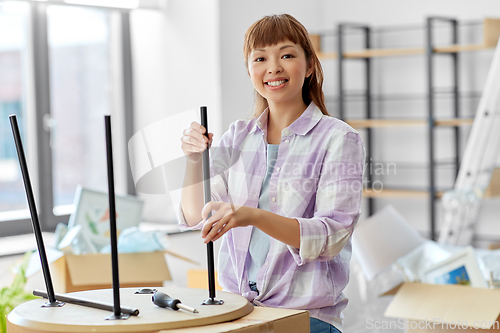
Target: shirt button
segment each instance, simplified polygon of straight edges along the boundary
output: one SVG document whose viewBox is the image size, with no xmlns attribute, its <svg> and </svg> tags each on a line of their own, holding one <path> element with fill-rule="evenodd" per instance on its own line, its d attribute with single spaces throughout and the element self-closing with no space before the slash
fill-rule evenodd
<svg viewBox="0 0 500 333">
<path fill-rule="evenodd" d="M 275 202 L 276 200 L 276 198 L 274 196 L 272 199 L 272 202 Z"/>
<path fill-rule="evenodd" d="M 289 143 L 290 141 L 291 140 L 287 139 L 286 138 L 285 143 Z"/>
<path fill-rule="evenodd" d="M 268 266 L 269 262 L 266 262 L 265 265 Z"/>
<path fill-rule="evenodd" d="M 280 167 L 278 167 L 275 169 L 279 172 L 280 171 Z"/>
</svg>

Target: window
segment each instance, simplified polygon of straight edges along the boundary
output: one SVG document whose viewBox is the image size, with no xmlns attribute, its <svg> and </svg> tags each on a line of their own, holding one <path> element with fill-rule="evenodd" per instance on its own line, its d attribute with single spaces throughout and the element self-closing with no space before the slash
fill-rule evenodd
<svg viewBox="0 0 500 333">
<path fill-rule="evenodd" d="M 26 141 L 26 98 L 27 94 L 26 85 L 27 61 L 27 25 L 29 9 L 28 3 L 9 1 L 0 3 L 0 31 L 5 32 L 0 34 L 0 166 L 0 213 L 27 209 L 26 197 L 25 193 L 8 116 L 12 114 L 16 114 L 25 145 L 25 150 L 30 150 Z"/>
<path fill-rule="evenodd" d="M 42 230 L 53 230 L 58 222 L 67 222 L 73 207 L 74 196 L 78 185 L 107 192 L 107 177 L 104 126 L 104 115 L 112 114 L 116 193 L 133 193 L 133 187 L 127 179 L 131 179 L 127 158 L 127 141 L 132 135 L 132 91 L 130 52 L 129 11 L 89 6 L 65 6 L 59 1 L 24 1 L 0 1 L 0 237 L 32 231 L 25 192 L 8 116 L 12 114 L 17 114 Z"/>
<path fill-rule="evenodd" d="M 107 191 L 107 180 L 104 123 L 104 114 L 112 114 L 112 67 L 110 63 L 110 12 L 104 9 L 63 6 L 50 6 L 47 11 L 48 23 L 48 34 L 50 61 L 51 105 L 51 138 L 54 206 L 72 205 L 76 189 L 79 184 L 97 190 Z"/>
</svg>

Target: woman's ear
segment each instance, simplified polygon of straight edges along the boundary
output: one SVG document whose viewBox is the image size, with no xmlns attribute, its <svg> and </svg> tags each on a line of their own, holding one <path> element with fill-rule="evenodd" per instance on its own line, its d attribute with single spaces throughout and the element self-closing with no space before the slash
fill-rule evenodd
<svg viewBox="0 0 500 333">
<path fill-rule="evenodd" d="M 314 70 L 314 66 L 311 65 L 313 64 L 308 64 L 308 68 L 306 72 L 306 76 L 305 77 L 307 78 L 311 76 L 313 74 Z"/>
<path fill-rule="evenodd" d="M 314 71 L 313 67 L 311 67 L 307 70 L 306 74 L 306 78 L 308 78 L 312 75 Z"/>
</svg>

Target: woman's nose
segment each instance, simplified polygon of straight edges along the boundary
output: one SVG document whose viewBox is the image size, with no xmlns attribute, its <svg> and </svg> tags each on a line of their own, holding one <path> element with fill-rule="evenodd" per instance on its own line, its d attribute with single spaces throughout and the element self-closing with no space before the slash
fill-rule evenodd
<svg viewBox="0 0 500 333">
<path fill-rule="evenodd" d="M 271 63 L 268 69 L 268 73 L 271 74 L 275 74 L 280 73 L 284 70 L 283 69 L 279 64 L 275 62 L 276 63 Z"/>
<path fill-rule="evenodd" d="M 273 67 L 275 68 L 270 68 L 268 72 L 270 74 L 277 74 L 282 72 L 282 68 L 280 67 Z"/>
</svg>

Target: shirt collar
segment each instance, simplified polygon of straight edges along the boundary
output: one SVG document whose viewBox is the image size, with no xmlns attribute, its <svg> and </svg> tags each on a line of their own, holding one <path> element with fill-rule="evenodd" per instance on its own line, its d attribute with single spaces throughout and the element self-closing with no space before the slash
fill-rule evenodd
<svg viewBox="0 0 500 333">
<path fill-rule="evenodd" d="M 317 107 L 314 102 L 311 102 L 304 112 L 291 125 L 287 127 L 288 131 L 292 132 L 298 135 L 306 135 L 320 120 L 323 114 Z M 259 129 L 264 132 L 267 130 L 268 114 L 270 108 L 266 108 L 261 115 L 257 118 L 253 131 Z"/>
<path fill-rule="evenodd" d="M 265 133 L 267 129 L 268 112 L 268 108 L 267 107 L 257 119 L 256 117 L 255 124 L 252 129 L 251 132 L 256 132 L 254 131 L 260 130 Z"/>
<path fill-rule="evenodd" d="M 288 128 L 292 132 L 298 135 L 305 135 L 319 122 L 323 115 L 323 113 L 317 107 L 314 102 L 311 102 L 304 112 L 302 113 L 300 117 L 295 120 Z"/>
</svg>

